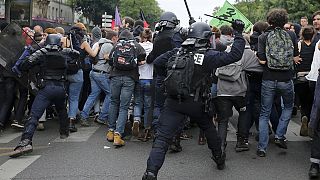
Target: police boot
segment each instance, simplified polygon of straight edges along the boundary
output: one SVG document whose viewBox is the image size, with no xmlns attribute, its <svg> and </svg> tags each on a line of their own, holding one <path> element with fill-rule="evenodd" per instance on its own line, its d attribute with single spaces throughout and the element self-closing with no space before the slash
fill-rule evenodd
<svg viewBox="0 0 320 180">
<path fill-rule="evenodd" d="M 77 129 L 75 125 L 75 119 L 71 118 L 69 120 L 69 129 L 70 133 L 77 132 Z"/>
<path fill-rule="evenodd" d="M 32 143 L 31 140 L 27 139 L 25 139 L 20 142 L 19 143 L 15 148 L 13 152 L 9 155 L 11 158 L 15 158 L 25 154 L 29 153 L 33 151 Z"/>
<path fill-rule="evenodd" d="M 142 179 L 143 180 L 157 180 L 157 176 L 152 172 L 148 171 L 146 171 L 143 176 Z"/>
<path fill-rule="evenodd" d="M 238 136 L 237 139 L 237 143 L 235 148 L 236 152 L 248 151 L 249 150 L 249 146 L 248 139 L 240 136 Z"/>
<path fill-rule="evenodd" d="M 173 138 L 172 145 L 171 143 L 170 148 L 171 152 L 176 153 L 181 152 L 182 150 L 182 146 L 180 144 L 180 134 L 177 135 L 177 136 Z"/>
<path fill-rule="evenodd" d="M 219 170 L 223 170 L 225 168 L 225 164 L 226 154 L 223 152 L 220 153 L 222 154 L 216 155 L 213 153 L 212 159 L 214 160 L 217 165 L 217 169 Z"/>
<path fill-rule="evenodd" d="M 318 178 L 320 173 L 319 170 L 319 164 L 315 163 L 312 163 L 310 168 L 309 171 L 309 176 L 311 179 Z"/>
</svg>

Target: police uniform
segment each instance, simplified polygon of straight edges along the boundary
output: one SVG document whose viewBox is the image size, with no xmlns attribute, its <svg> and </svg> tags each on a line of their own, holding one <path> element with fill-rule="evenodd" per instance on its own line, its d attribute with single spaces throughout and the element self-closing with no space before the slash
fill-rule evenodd
<svg viewBox="0 0 320 180">
<path fill-rule="evenodd" d="M 168 95 L 162 112 L 159 119 L 159 124 L 151 152 L 150 153 L 147 163 L 147 169 L 143 177 L 143 180 L 156 179 L 157 174 L 162 165 L 171 140 L 184 122 L 186 115 L 196 120 L 197 123 L 204 132 L 208 142 L 208 147 L 212 152 L 213 158 L 217 164 L 219 169 L 224 169 L 224 157 L 221 150 L 221 140 L 217 134 L 216 128 L 213 123 L 212 118 L 207 111 L 208 98 L 203 95 L 210 90 L 210 86 L 207 87 L 204 83 L 197 83 L 202 81 L 204 77 L 209 77 L 212 72 L 212 69 L 226 65 L 240 60 L 242 56 L 245 44 L 244 40 L 241 33 L 243 29 L 243 23 L 238 22 L 241 24 L 242 29 L 235 33 L 235 41 L 230 53 L 213 51 L 215 50 L 209 50 L 208 45 L 200 48 L 195 48 L 194 55 L 195 53 L 194 71 L 191 86 L 195 90 L 187 98 L 182 99 Z M 211 31 L 210 27 L 206 24 L 201 22 L 197 22 L 192 24 L 189 30 L 188 38 L 198 38 L 197 35 L 201 38 L 202 34 L 207 34 L 205 39 L 208 43 L 210 38 L 208 35 Z M 180 50 L 178 48 L 163 54 L 155 60 L 154 65 L 156 69 L 166 69 L 168 60 L 180 54 L 176 53 Z M 195 37 L 191 36 L 196 33 Z"/>
<path fill-rule="evenodd" d="M 38 75 L 38 86 L 39 90 L 34 100 L 31 110 L 30 118 L 26 122 L 24 131 L 21 138 L 21 141 L 10 156 L 13 157 L 17 157 L 24 154 L 32 151 L 32 139 L 38 123 L 38 121 L 46 109 L 49 105 L 54 104 L 58 113 L 59 118 L 60 122 L 60 138 L 65 138 L 69 135 L 67 115 L 66 102 L 66 89 L 65 84 L 67 67 L 68 55 L 79 55 L 79 52 L 69 49 L 61 49 L 60 42 L 60 36 L 53 34 L 47 37 L 46 43 L 46 47 L 41 49 L 37 51 L 33 54 L 25 61 L 20 65 L 20 70 L 25 71 L 36 65 L 40 66 L 40 71 Z"/>
</svg>

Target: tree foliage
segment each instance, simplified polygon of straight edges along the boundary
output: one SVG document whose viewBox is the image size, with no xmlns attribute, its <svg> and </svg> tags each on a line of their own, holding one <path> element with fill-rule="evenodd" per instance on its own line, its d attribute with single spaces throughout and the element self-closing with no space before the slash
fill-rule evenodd
<svg viewBox="0 0 320 180">
<path fill-rule="evenodd" d="M 107 12 L 107 14 L 114 15 L 115 9 L 115 1 L 113 0 L 70 0 L 69 2 L 72 7 L 74 7 L 76 12 L 79 11 L 77 12 L 81 11 L 82 12 L 84 17 L 85 17 L 90 21 L 92 21 L 94 25 L 101 25 L 101 15 Z"/>
<path fill-rule="evenodd" d="M 141 18 L 139 17 L 140 13 L 140 9 L 144 10 L 143 11 L 147 22 L 152 26 L 154 25 L 154 22 L 158 21 L 158 20 L 160 16 L 163 11 L 159 6 L 157 1 L 155 0 L 120 0 L 119 2 L 120 4 L 119 9 L 121 16 L 122 17 L 127 16 L 131 17 L 136 20 Z"/>
<path fill-rule="evenodd" d="M 315 11 L 320 10 L 320 1 L 316 0 L 243 0 L 238 2 L 235 6 L 237 8 L 253 23 L 254 23 L 260 20 L 266 20 L 266 15 L 270 9 L 275 8 L 283 8 L 287 10 L 289 15 L 289 21 L 294 22 L 299 22 L 299 21 L 302 16 L 306 16 L 308 17 L 310 22 L 308 23 L 311 23 L 311 16 Z"/>
</svg>

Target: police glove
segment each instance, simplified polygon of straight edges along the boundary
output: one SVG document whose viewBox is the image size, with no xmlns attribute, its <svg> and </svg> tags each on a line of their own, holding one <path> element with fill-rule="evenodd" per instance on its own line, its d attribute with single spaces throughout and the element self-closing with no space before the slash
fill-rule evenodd
<svg viewBox="0 0 320 180">
<path fill-rule="evenodd" d="M 232 28 L 236 31 L 242 33 L 244 29 L 245 25 L 243 21 L 238 19 L 237 19 L 233 21 L 232 24 Z"/>
<path fill-rule="evenodd" d="M 22 73 L 21 72 L 19 69 L 20 68 L 16 65 L 14 65 L 11 70 L 12 70 L 13 73 L 19 77 L 20 77 Z"/>
<path fill-rule="evenodd" d="M 194 18 L 192 17 L 190 17 L 189 21 L 189 25 L 190 25 L 196 22 Z"/>
</svg>

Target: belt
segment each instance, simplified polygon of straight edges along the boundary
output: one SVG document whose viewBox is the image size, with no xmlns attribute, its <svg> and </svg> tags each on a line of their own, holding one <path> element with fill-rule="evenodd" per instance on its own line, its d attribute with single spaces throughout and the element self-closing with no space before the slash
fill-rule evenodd
<svg viewBox="0 0 320 180">
<path fill-rule="evenodd" d="M 107 73 L 107 72 L 99 70 L 93 69 L 92 70 L 92 71 L 98 73 L 102 74 Z"/>
</svg>

